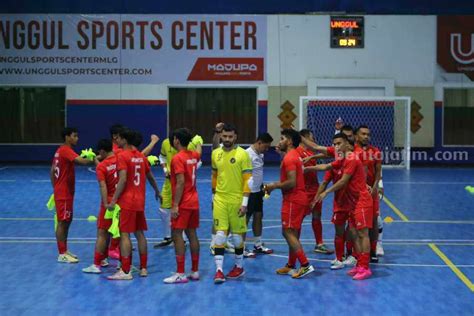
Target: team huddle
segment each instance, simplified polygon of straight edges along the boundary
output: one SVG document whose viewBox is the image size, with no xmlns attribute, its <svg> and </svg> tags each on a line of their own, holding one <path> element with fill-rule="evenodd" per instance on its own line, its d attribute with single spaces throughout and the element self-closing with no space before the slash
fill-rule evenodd
<svg viewBox="0 0 474 316">
<path fill-rule="evenodd" d="M 323 244 L 321 218 L 322 202 L 329 193 L 334 192 L 332 221 L 336 231 L 334 242 L 336 257 L 331 263 L 331 269 L 341 269 L 348 265 L 356 265 L 347 273 L 355 280 L 364 280 L 372 275 L 368 262 L 377 262 L 377 255 L 383 255 L 380 232 L 379 195 L 383 195 L 380 152 L 370 144 L 370 129 L 361 125 L 355 132 L 348 124 L 334 135 L 332 147 L 326 147 L 316 144 L 311 131 L 304 129 L 298 132 L 292 129 L 283 129 L 276 150 L 281 154 L 280 181 L 263 184 L 264 154 L 270 147 L 274 139 L 267 133 L 261 134 L 251 146 L 245 150 L 237 144 L 237 129 L 230 124 L 218 123 L 214 131 L 212 156 L 212 206 L 213 218 L 211 248 L 216 268 L 214 282 L 217 284 L 244 276 L 244 258 L 255 258 L 257 254 L 270 254 L 274 251 L 264 245 L 262 238 L 263 201 L 275 190 L 282 190 L 281 218 L 282 232 L 289 249 L 287 265 L 276 270 L 277 274 L 301 278 L 314 271 L 303 249 L 300 239 L 302 224 L 305 217 L 310 214 L 316 245 L 313 252 L 328 254 L 334 253 Z M 177 268 L 175 273 L 163 280 L 167 285 L 200 280 L 199 263 L 200 243 L 196 231 L 199 226 L 199 200 L 196 184 L 197 171 L 201 165 L 203 139 L 184 128 L 175 129 L 163 142 L 160 157 L 148 156 L 160 138 L 152 134 L 149 144 L 139 152 L 143 139 L 140 133 L 119 125 L 110 127 L 111 139 L 99 140 L 96 150 L 97 156 L 79 156 L 72 148 L 78 143 L 78 131 L 73 128 L 65 128 L 63 132 L 64 143 L 55 153 L 50 173 L 58 224 L 56 230 L 59 262 L 76 263 L 80 260 L 68 250 L 67 237 L 72 220 L 75 188 L 75 164 L 86 165 L 95 163 L 101 201 L 97 224 L 97 236 L 92 265 L 82 270 L 86 273 L 102 273 L 102 268 L 109 265 L 108 259 L 118 259 L 120 263 L 117 271 L 107 278 L 111 280 L 132 280 L 134 271 L 142 277 L 147 277 L 148 252 L 145 232 L 147 228 L 145 213 L 146 181 L 150 184 L 160 205 L 159 213 L 162 220 L 164 239 L 154 247 L 163 247 L 174 243 Z M 165 180 L 161 193 L 151 170 L 157 162 L 163 169 Z M 138 268 L 132 265 L 132 250 L 131 233 L 136 237 L 140 264 Z M 234 252 L 235 264 L 226 275 L 223 269 L 225 252 Z M 247 226 L 252 218 L 253 250 L 245 247 Z M 185 254 L 189 242 L 192 266 L 190 273 L 185 274 Z M 335 158 L 331 164 L 317 164 L 319 158 Z M 323 183 L 318 182 L 317 171 L 325 171 Z"/>
</svg>

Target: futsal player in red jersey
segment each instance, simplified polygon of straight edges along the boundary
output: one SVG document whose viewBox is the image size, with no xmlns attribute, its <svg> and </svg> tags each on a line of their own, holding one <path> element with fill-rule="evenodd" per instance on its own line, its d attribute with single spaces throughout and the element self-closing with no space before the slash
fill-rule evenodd
<svg viewBox="0 0 474 316">
<path fill-rule="evenodd" d="M 200 144 L 197 144 L 195 152 L 187 149 L 187 148 L 193 136 L 187 128 L 179 128 L 171 133 L 170 138 L 172 145 L 178 152 L 171 160 L 170 178 L 172 194 L 171 222 L 172 236 L 176 254 L 177 270 L 173 275 L 163 280 L 167 284 L 187 283 L 189 279 L 195 281 L 199 280 L 199 254 L 200 246 L 196 231 L 199 226 L 199 203 L 198 194 L 196 188 L 196 175 L 202 151 Z M 183 230 L 186 234 L 190 244 L 192 267 L 190 275 L 186 277 L 185 270 L 185 245 L 183 237 Z"/>
<path fill-rule="evenodd" d="M 96 174 L 99 184 L 101 200 L 99 213 L 97 223 L 97 236 L 95 248 L 93 264 L 88 267 L 81 270 L 86 273 L 101 273 L 101 267 L 108 266 L 107 256 L 108 257 L 107 247 L 110 237 L 108 230 L 112 222 L 112 219 L 105 219 L 106 207 L 111 200 L 115 192 L 118 181 L 117 168 L 117 158 L 112 149 L 112 141 L 108 139 L 103 139 L 98 142 L 97 149 L 99 154 L 98 157 L 101 161 L 96 168 Z"/>
<path fill-rule="evenodd" d="M 113 147 L 113 151 L 115 155 L 118 155 L 123 149 L 118 146 L 117 141 L 119 134 L 121 130 L 128 129 L 121 124 L 115 124 L 110 126 L 109 130 Z M 110 241 L 110 245 L 108 253 L 110 258 L 115 259 L 119 259 L 120 255 L 120 238 L 112 238 Z M 154 147 L 159 141 L 159 136 L 152 134 L 150 138 L 150 143 L 141 151 L 143 155 L 148 156 L 151 152 Z"/>
<path fill-rule="evenodd" d="M 309 204 L 305 190 L 305 185 L 303 171 L 303 162 L 296 148 L 300 145 L 301 137 L 298 132 L 292 129 L 284 129 L 281 133 L 279 145 L 279 150 L 285 154 L 281 164 L 280 177 L 280 182 L 269 183 L 265 187 L 267 194 L 276 189 L 281 189 L 283 197 L 281 210 L 282 228 L 282 233 L 288 243 L 289 249 L 289 260 L 285 267 L 278 269 L 276 273 L 282 275 L 290 275 L 294 278 L 301 278 L 315 270 L 309 263 L 299 239 L 302 222 Z M 300 268 L 295 270 L 297 259 L 300 263 Z"/>
<path fill-rule="evenodd" d="M 68 250 L 67 241 L 69 229 L 73 218 L 73 206 L 75 190 L 75 164 L 86 165 L 96 162 L 80 157 L 72 148 L 76 146 L 79 139 L 77 128 L 66 127 L 62 132 L 62 136 L 64 143 L 59 147 L 55 153 L 50 171 L 50 178 L 53 188 L 57 219 L 58 222 L 56 232 L 56 237 L 59 254 L 57 261 L 64 263 L 75 263 L 79 262 L 78 257 Z"/>
<path fill-rule="evenodd" d="M 147 268 L 147 242 L 144 233 L 147 229 L 147 225 L 144 211 L 146 190 L 145 177 L 155 191 L 155 199 L 161 199 L 159 190 L 153 175 L 150 170 L 150 166 L 145 156 L 135 148 L 139 145 L 136 140 L 142 137 L 138 133 L 130 130 L 121 130 L 117 139 L 117 144 L 124 150 L 117 156 L 117 168 L 119 179 L 116 190 L 112 199 L 108 206 L 112 211 L 117 203 L 121 207 L 120 216 L 120 237 L 121 269 L 113 275 L 107 278 L 111 280 L 131 280 L 133 277 L 130 270 L 132 261 L 132 246 L 130 236 L 133 232 L 137 240 L 140 257 L 140 276 L 145 277 L 148 275 Z"/>
<path fill-rule="evenodd" d="M 356 131 L 356 143 L 353 151 L 358 154 L 362 161 L 367 173 L 367 185 L 369 186 L 373 202 L 373 226 L 369 233 L 371 244 L 371 262 L 378 262 L 377 251 L 377 242 L 379 238 L 379 231 L 378 224 L 380 215 L 379 184 L 381 179 L 382 163 L 381 151 L 377 147 L 370 145 L 371 133 L 369 127 L 365 125 L 360 125 Z"/>
<path fill-rule="evenodd" d="M 319 165 L 307 168 L 310 170 L 316 170 L 323 171 L 342 168 L 343 172 L 342 178 L 331 187 L 318 195 L 316 202 L 323 200 L 329 193 L 344 189 L 349 204 L 350 202 L 350 215 L 349 220 L 351 232 L 357 237 L 354 242 L 357 259 L 357 265 L 347 273 L 355 280 L 362 280 L 370 277 L 372 273 L 369 267 L 370 255 L 370 243 L 368 230 L 372 228 L 373 204 L 371 195 L 368 190 L 366 184 L 366 178 L 364 168 L 360 159 L 357 155 L 352 152 L 352 145 L 345 134 L 339 133 L 334 136 L 333 142 L 337 153 L 342 159 L 338 159 L 331 164 Z"/>
<path fill-rule="evenodd" d="M 348 223 L 350 207 L 347 202 L 344 188 L 335 192 L 333 203 L 333 213 L 331 221 L 335 227 L 335 237 L 334 242 L 336 257 L 331 263 L 331 269 L 334 270 L 341 269 L 345 267 L 344 258 L 344 246 L 346 241 L 345 238 L 346 224 Z M 326 171 L 324 178 L 318 189 L 318 194 L 324 192 L 331 181 L 335 184 L 342 178 L 343 170 L 341 169 L 333 169 Z M 311 203 L 315 203 L 314 199 Z"/>
<path fill-rule="evenodd" d="M 314 250 L 315 253 L 330 254 L 334 252 L 327 248 L 323 241 L 322 224 L 321 219 L 322 203 L 310 203 L 306 215 L 312 214 L 312 227 L 316 243 Z M 316 170 L 304 173 L 305 189 L 309 202 L 313 201 L 318 191 L 319 185 L 318 179 Z M 315 153 L 303 143 L 301 143 L 296 149 L 303 161 L 305 167 L 309 166 L 313 166 L 317 164 L 316 158 L 310 159 Z M 314 138 L 312 132 L 308 129 L 303 129 L 299 132 L 302 137 L 314 142 Z"/>
</svg>

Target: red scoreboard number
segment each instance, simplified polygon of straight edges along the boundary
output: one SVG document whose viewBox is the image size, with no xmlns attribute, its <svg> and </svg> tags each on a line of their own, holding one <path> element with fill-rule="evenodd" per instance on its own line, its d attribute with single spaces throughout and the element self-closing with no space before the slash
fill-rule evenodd
<svg viewBox="0 0 474 316">
<path fill-rule="evenodd" d="M 364 17 L 362 16 L 355 17 L 343 16 L 331 16 L 330 21 L 330 35 L 331 33 L 330 46 L 332 48 L 364 48 Z"/>
</svg>

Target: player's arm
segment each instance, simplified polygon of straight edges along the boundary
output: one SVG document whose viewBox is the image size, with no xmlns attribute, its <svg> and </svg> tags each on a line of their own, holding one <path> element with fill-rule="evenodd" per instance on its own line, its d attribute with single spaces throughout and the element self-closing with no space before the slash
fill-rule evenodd
<svg viewBox="0 0 474 316">
<path fill-rule="evenodd" d="M 74 160 L 75 163 L 79 165 L 83 165 L 98 164 L 98 161 L 96 164 L 97 158 L 94 158 L 94 160 L 90 160 L 82 157 L 81 156 L 77 156 Z"/>
<path fill-rule="evenodd" d="M 54 162 L 51 166 L 50 173 L 50 178 L 51 184 L 54 190 L 55 173 L 55 166 Z"/>
<path fill-rule="evenodd" d="M 185 179 L 184 174 L 180 173 L 181 174 L 176 174 L 176 185 L 173 205 L 171 211 L 171 216 L 176 219 L 179 215 L 179 205 L 181 201 L 183 195 L 184 189 Z"/>
<path fill-rule="evenodd" d="M 220 144 L 220 139 L 223 127 L 224 127 L 224 123 L 220 122 L 216 124 L 212 141 L 212 150 L 219 148 Z"/>
<path fill-rule="evenodd" d="M 117 185 L 116 190 L 112 199 L 108 207 L 108 209 L 113 210 L 118 199 L 120 197 L 124 190 L 126 184 L 127 178 L 127 173 L 126 169 L 124 169 L 118 171 L 118 175 L 119 179 Z"/>
<path fill-rule="evenodd" d="M 330 157 L 324 154 L 320 153 L 318 154 L 317 154 L 303 158 L 303 163 L 307 163 L 309 161 L 314 160 L 312 159 L 318 160 L 316 159 L 330 158 Z"/>
<path fill-rule="evenodd" d="M 144 156 L 148 156 L 150 154 L 154 147 L 158 142 L 160 138 L 157 135 L 153 134 L 150 137 L 150 142 L 141 152 Z"/>
<path fill-rule="evenodd" d="M 158 202 L 159 199 L 160 203 L 162 201 L 162 197 L 158 186 L 156 182 L 155 178 L 152 172 L 150 171 L 149 170 L 146 174 L 146 177 L 149 183 L 152 187 L 155 192 L 155 198 Z"/>
<path fill-rule="evenodd" d="M 328 147 L 322 146 L 319 145 L 315 143 L 304 137 L 301 137 L 302 142 L 308 147 L 314 151 L 317 151 L 322 153 L 328 156 Z"/>
<path fill-rule="evenodd" d="M 317 202 L 322 201 L 329 193 L 337 191 L 345 187 L 349 182 L 352 176 L 353 175 L 347 174 L 343 174 L 342 178 L 338 181 L 331 187 L 330 188 L 325 190 L 321 193 L 320 193 L 318 197 Z"/>
<path fill-rule="evenodd" d="M 304 171 L 305 173 L 313 171 L 327 171 L 332 169 L 334 167 L 330 164 L 319 164 L 315 166 L 312 166 L 304 167 Z"/>
<path fill-rule="evenodd" d="M 269 195 L 273 190 L 278 189 L 285 191 L 293 189 L 296 185 L 296 172 L 295 170 L 291 170 L 287 172 L 287 178 L 288 179 L 283 182 L 275 182 L 265 185 L 265 189 Z"/>
<path fill-rule="evenodd" d="M 105 181 L 99 181 L 99 185 L 100 193 L 103 205 L 106 207 L 108 203 L 107 196 L 108 198 L 108 195 L 107 186 Z"/>
<path fill-rule="evenodd" d="M 371 190 L 370 192 L 376 194 L 373 192 L 378 192 L 379 188 L 379 182 L 381 179 L 381 172 L 382 166 L 381 162 L 377 161 L 375 165 L 375 178 L 373 186 L 372 185 Z"/>
<path fill-rule="evenodd" d="M 247 170 L 242 173 L 243 187 L 243 197 L 241 206 L 239 210 L 239 216 L 243 216 L 246 214 L 247 210 L 248 202 L 251 190 L 250 189 L 249 185 L 249 181 L 252 177 L 252 173 L 251 170 Z"/>
</svg>

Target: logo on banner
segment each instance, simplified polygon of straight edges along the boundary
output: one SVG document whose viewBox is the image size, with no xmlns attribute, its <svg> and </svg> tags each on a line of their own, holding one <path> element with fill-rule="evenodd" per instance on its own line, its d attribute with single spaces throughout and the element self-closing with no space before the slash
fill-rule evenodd
<svg viewBox="0 0 474 316">
<path fill-rule="evenodd" d="M 474 80 L 474 19 L 470 16 L 438 16 L 437 53 L 437 62 L 447 73 L 463 73 L 472 80 Z"/>
<path fill-rule="evenodd" d="M 257 81 L 264 81 L 264 58 L 198 58 L 188 77 L 188 81 L 219 81 L 234 80 Z"/>
</svg>

